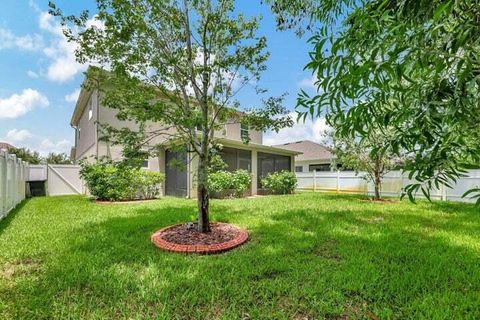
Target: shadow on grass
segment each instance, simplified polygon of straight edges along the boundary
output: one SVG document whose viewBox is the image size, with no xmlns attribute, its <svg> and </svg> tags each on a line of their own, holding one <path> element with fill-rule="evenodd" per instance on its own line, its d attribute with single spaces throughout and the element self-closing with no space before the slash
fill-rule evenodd
<svg viewBox="0 0 480 320">
<path fill-rule="evenodd" d="M 39 299 L 24 299 L 20 317 L 36 313 L 46 318 L 54 316 L 52 310 L 61 310 L 74 316 L 162 318 L 168 319 L 259 318 L 286 319 L 300 316 L 314 318 L 348 316 L 358 318 L 372 316 L 401 318 L 446 316 L 455 318 L 468 312 L 479 315 L 475 292 L 480 290 L 480 275 L 478 271 L 479 252 L 471 247 L 460 245 L 440 232 L 443 228 L 461 235 L 479 224 L 465 226 L 461 221 L 462 217 L 450 215 L 445 223 L 436 223 L 437 217 L 403 213 L 402 209 L 388 213 L 368 207 L 359 212 L 343 209 L 344 205 L 307 210 L 289 206 L 263 213 L 257 211 L 270 200 L 252 202 L 213 202 L 212 215 L 214 219 L 239 224 L 249 230 L 252 238 L 245 246 L 224 254 L 212 256 L 185 255 L 161 251 L 150 243 L 150 235 L 161 227 L 191 220 L 195 210 L 194 203 L 154 208 L 146 206 L 131 207 L 135 214 L 124 217 L 114 217 L 102 222 L 89 223 L 67 235 L 65 248 L 38 276 L 36 283 L 16 283 L 17 289 L 25 294 Z M 358 197 L 341 196 L 342 201 L 357 203 Z M 328 196 L 323 201 L 334 201 L 336 196 Z M 426 232 L 424 228 L 432 228 L 432 233 Z"/>
<path fill-rule="evenodd" d="M 20 212 L 30 200 L 30 198 L 28 198 L 24 200 L 13 209 L 10 211 L 8 215 L 1 220 L 0 221 L 0 236 L 4 231 L 11 223 Z"/>
</svg>

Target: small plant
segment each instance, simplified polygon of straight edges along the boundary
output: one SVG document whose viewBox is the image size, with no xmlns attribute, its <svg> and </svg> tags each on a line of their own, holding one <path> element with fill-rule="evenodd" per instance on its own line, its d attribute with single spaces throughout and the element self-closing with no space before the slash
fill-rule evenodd
<svg viewBox="0 0 480 320">
<path fill-rule="evenodd" d="M 297 180 L 296 176 L 293 172 L 287 171 L 283 171 L 279 172 L 275 172 L 268 175 L 261 180 L 262 185 L 269 193 L 274 194 L 292 194 L 295 189 L 297 184 Z"/>
<path fill-rule="evenodd" d="M 164 180 L 165 176 L 161 173 L 143 170 L 143 169 L 119 165 L 111 162 L 98 162 L 93 164 L 81 163 L 80 177 L 85 181 L 90 193 L 99 200 L 115 201 L 145 199 L 151 199 L 157 197 L 160 193 L 160 185 Z"/>
<path fill-rule="evenodd" d="M 212 194 L 212 197 L 216 198 L 235 197 L 243 197 L 245 193 L 249 188 L 251 183 L 251 175 L 248 171 L 244 170 L 239 170 L 232 172 L 222 170 L 215 172 L 209 174 L 209 187 Z"/>
</svg>

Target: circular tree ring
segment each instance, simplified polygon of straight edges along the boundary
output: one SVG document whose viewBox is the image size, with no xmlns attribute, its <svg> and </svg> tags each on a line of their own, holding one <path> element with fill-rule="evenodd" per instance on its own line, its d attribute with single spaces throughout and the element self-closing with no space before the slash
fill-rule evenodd
<svg viewBox="0 0 480 320">
<path fill-rule="evenodd" d="M 176 229 L 181 228 L 186 226 L 183 224 L 179 224 L 168 226 L 157 231 L 151 236 L 151 240 L 155 246 L 167 251 L 183 253 L 210 254 L 220 253 L 231 250 L 243 244 L 248 240 L 249 236 L 247 231 L 231 224 L 221 223 L 210 223 L 211 228 L 228 228 L 236 231 L 234 235 L 228 241 L 211 243 L 203 243 L 200 241 L 197 243 L 191 243 L 195 240 L 190 239 L 188 244 L 177 241 L 170 240 L 167 235 Z M 199 234 L 197 230 L 191 231 L 192 235 Z"/>
</svg>

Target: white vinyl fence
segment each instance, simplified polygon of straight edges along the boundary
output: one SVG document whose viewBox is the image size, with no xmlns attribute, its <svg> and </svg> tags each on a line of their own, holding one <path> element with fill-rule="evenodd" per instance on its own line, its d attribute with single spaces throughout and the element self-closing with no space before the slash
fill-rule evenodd
<svg viewBox="0 0 480 320">
<path fill-rule="evenodd" d="M 4 151 L 0 151 L 0 220 L 7 216 L 7 214 L 25 199 L 25 182 L 28 168 L 28 164 L 20 159 L 17 159 L 15 155 L 11 155 Z"/>
<path fill-rule="evenodd" d="M 41 181 L 45 182 L 46 195 L 50 196 L 63 195 L 86 194 L 86 190 L 84 183 L 81 179 L 79 174 L 80 168 L 78 165 L 44 164 L 38 165 L 30 165 L 29 168 L 27 181 L 33 182 L 37 181 Z"/>
<path fill-rule="evenodd" d="M 296 173 L 298 182 L 297 189 L 302 190 L 320 191 L 344 193 L 356 193 L 360 194 L 373 195 L 374 191 L 373 183 L 367 181 L 363 178 L 365 174 L 360 172 L 357 176 L 356 172 L 348 171 L 319 172 Z M 475 187 L 480 186 L 480 170 L 470 170 L 465 177 L 459 179 L 453 189 L 447 187 L 443 187 L 431 191 L 431 197 L 433 200 L 475 202 L 471 199 L 461 197 L 468 190 Z M 409 179 L 407 174 L 402 175 L 401 171 L 392 171 L 385 176 L 382 183 L 382 196 L 400 197 L 403 187 L 415 182 Z M 421 197 L 423 196 L 420 192 L 417 196 Z"/>
</svg>

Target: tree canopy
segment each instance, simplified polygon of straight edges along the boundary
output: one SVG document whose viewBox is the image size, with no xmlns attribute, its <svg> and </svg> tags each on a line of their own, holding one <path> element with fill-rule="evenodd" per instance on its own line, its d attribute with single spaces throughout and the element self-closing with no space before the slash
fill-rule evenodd
<svg viewBox="0 0 480 320">
<path fill-rule="evenodd" d="M 51 152 L 46 156 L 41 156 L 39 152 L 25 148 L 12 148 L 7 151 L 11 154 L 15 154 L 17 158 L 21 158 L 22 160 L 27 162 L 30 164 L 39 164 L 43 162 L 50 164 L 72 164 L 72 162 L 68 155 L 64 153 L 59 153 Z"/>
<path fill-rule="evenodd" d="M 42 161 L 42 157 L 40 155 L 37 151 L 33 151 L 27 148 L 10 148 L 7 153 L 14 154 L 15 154 L 17 158 L 21 158 L 22 160 L 27 162 L 31 164 L 38 164 Z"/>
<path fill-rule="evenodd" d="M 328 141 L 327 145 L 335 156 L 335 163 L 342 168 L 354 169 L 357 173 L 362 172 L 364 179 L 373 183 L 374 187 L 374 200 L 380 200 L 382 183 L 384 176 L 392 170 L 401 168 L 404 166 L 407 159 L 392 151 L 390 147 L 390 135 L 393 130 L 381 130 L 375 129 L 370 131 L 369 135 L 364 137 L 357 135 L 353 137 L 344 137 L 335 134 L 335 131 L 331 130 L 327 132 Z M 371 151 L 376 149 L 376 153 Z"/>
<path fill-rule="evenodd" d="M 405 169 L 418 181 L 405 189 L 411 200 L 420 189 L 428 198 L 432 187 L 453 184 L 469 165 L 480 163 L 480 131 L 478 125 L 480 118 L 479 82 L 480 78 L 480 23 L 480 8 L 476 0 L 376 0 L 356 2 L 347 0 L 340 1 L 320 0 L 297 1 L 289 1 L 290 7 L 280 6 L 285 1 L 271 1 L 273 9 L 281 16 L 294 17 L 292 25 L 279 22 L 282 27 L 300 27 L 311 24 L 305 17 L 310 17 L 319 25 L 310 41 L 313 47 L 310 55 L 311 61 L 306 67 L 316 75 L 318 93 L 312 96 L 302 92 L 298 100 L 298 111 L 302 117 L 326 115 L 328 123 L 337 129 L 337 134 L 344 137 L 357 135 L 368 136 L 375 126 L 394 127 L 394 134 L 389 144 L 393 150 L 406 149 L 414 159 Z"/>
<path fill-rule="evenodd" d="M 87 11 L 78 16 L 65 16 L 54 4 L 50 4 L 52 14 L 62 17 L 66 36 L 78 45 L 77 58 L 81 63 L 94 63 L 108 69 L 108 90 L 103 90 L 103 104 L 118 110 L 118 119 L 135 122 L 138 127 L 134 130 L 107 127 L 107 137 L 125 144 L 124 151 L 129 157 L 141 152 L 155 152 L 159 146 L 181 146 L 197 156 L 198 170 L 196 175 L 198 194 L 199 230 L 208 232 L 208 169 L 210 155 L 216 144 L 215 132 L 222 129 L 228 122 L 241 122 L 253 129 L 263 130 L 269 128 L 277 130 L 292 123 L 281 103 L 283 98 L 266 98 L 263 108 L 253 108 L 242 114 L 235 95 L 244 87 L 253 86 L 259 94 L 264 92 L 258 84 L 268 56 L 266 38 L 256 34 L 260 19 L 235 13 L 233 0 L 167 0 L 163 1 L 153 0 L 136 1 L 132 0 L 97 0 L 97 14 L 92 18 Z"/>
</svg>

